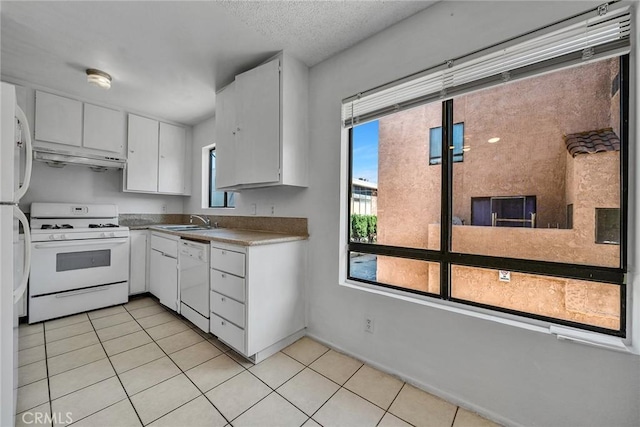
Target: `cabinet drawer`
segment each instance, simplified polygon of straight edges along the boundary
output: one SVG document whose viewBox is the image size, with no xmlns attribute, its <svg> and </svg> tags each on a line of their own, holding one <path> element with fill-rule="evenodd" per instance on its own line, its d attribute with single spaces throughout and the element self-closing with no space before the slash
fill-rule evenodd
<svg viewBox="0 0 640 427">
<path fill-rule="evenodd" d="M 170 256 L 177 258 L 178 254 L 178 241 L 169 238 L 165 238 L 155 234 L 152 234 L 151 239 L 151 248 Z"/>
<path fill-rule="evenodd" d="M 234 300 L 228 297 L 213 291 L 211 291 L 210 303 L 211 311 L 216 314 L 243 328 L 245 327 L 245 305 Z"/>
<path fill-rule="evenodd" d="M 243 354 L 246 352 L 245 345 L 245 331 L 211 312 L 210 319 L 210 331 L 222 341 L 226 343 L 231 347 Z"/>
<path fill-rule="evenodd" d="M 212 269 L 210 273 L 210 284 L 211 290 L 227 296 L 241 302 L 245 302 L 245 279 L 218 270 Z"/>
<path fill-rule="evenodd" d="M 211 247 L 211 268 L 236 275 L 236 276 L 245 277 L 245 254 L 215 247 Z"/>
</svg>

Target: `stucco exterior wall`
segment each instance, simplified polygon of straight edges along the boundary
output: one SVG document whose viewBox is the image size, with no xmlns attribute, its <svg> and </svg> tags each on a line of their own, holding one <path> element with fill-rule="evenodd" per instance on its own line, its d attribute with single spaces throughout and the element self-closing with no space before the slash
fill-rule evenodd
<svg viewBox="0 0 640 427">
<path fill-rule="evenodd" d="M 594 246 L 594 207 L 617 207 L 619 153 L 605 153 L 573 159 L 567 152 L 563 135 L 616 126 L 614 117 L 620 109 L 612 109 L 611 84 L 619 68 L 617 59 L 593 63 L 468 94 L 454 100 L 454 123 L 464 122 L 464 160 L 453 165 L 453 215 L 471 225 L 471 201 L 472 197 L 537 196 L 537 229 L 474 227 L 454 227 L 452 249 L 458 252 L 604 266 L 619 266 L 618 247 Z M 429 128 L 441 126 L 442 106 L 437 102 L 381 118 L 379 122 L 378 244 L 439 249 L 440 196 L 441 165 L 429 165 Z M 393 284 L 407 283 L 409 274 L 414 288 L 430 289 L 428 266 L 409 266 L 408 261 L 385 258 L 377 266 L 378 281 Z M 574 230 L 557 230 L 567 227 L 566 216 L 568 203 L 574 203 Z M 499 143 L 487 143 L 492 137 L 500 137 Z M 425 279 L 424 285 L 412 281 Z"/>
<path fill-rule="evenodd" d="M 620 286 L 613 285 L 511 272 L 509 282 L 500 281 L 496 270 L 482 269 L 459 266 L 453 266 L 452 271 L 452 297 L 520 311 L 598 326 L 615 330 L 619 328 L 620 314 Z"/>
</svg>

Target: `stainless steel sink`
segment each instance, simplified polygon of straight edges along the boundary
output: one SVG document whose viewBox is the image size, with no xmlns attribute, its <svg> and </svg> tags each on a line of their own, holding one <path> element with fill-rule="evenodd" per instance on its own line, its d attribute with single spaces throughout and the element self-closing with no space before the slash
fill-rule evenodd
<svg viewBox="0 0 640 427">
<path fill-rule="evenodd" d="M 170 231 L 177 231 L 208 230 L 208 228 L 202 226 L 190 224 L 178 225 L 169 224 L 171 225 L 158 225 L 155 227 Z"/>
</svg>

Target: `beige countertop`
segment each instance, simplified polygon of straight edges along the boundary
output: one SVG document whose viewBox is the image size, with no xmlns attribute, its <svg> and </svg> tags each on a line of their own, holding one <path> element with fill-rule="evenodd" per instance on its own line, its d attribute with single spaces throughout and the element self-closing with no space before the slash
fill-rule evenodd
<svg viewBox="0 0 640 427">
<path fill-rule="evenodd" d="M 141 225 L 129 227 L 132 230 L 139 230 L 148 229 L 173 235 L 179 236 L 186 239 L 201 241 L 209 241 L 226 243 L 244 246 L 252 246 L 281 243 L 308 239 L 308 235 L 300 235 L 288 234 L 264 231 L 238 229 L 224 228 L 216 228 L 201 230 L 187 230 L 173 231 L 164 229 L 156 226 L 155 223 L 150 225 Z"/>
</svg>

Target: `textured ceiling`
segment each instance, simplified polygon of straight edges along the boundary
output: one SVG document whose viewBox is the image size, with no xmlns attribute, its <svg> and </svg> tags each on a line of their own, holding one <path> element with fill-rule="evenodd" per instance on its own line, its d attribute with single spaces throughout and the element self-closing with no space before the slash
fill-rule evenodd
<svg viewBox="0 0 640 427">
<path fill-rule="evenodd" d="M 436 1 L 377 1 L 224 1 L 223 6 L 251 28 L 280 45 L 286 48 L 307 65 L 312 66 L 431 5 Z"/>
<path fill-rule="evenodd" d="M 252 67 L 283 49 L 289 52 L 311 66 L 434 3 L 415 1 L 267 1 L 263 2 L 205 1 L 78 1 L 4 1 L 0 3 L 0 40 L 1 48 L 0 69 L 3 79 L 26 82 L 63 92 L 76 97 L 175 122 L 193 124 L 213 115 L 215 108 L 215 91 L 233 80 L 233 76 Z M 97 68 L 112 74 L 113 87 L 108 91 L 99 90 L 86 84 L 85 68 Z"/>
</svg>

